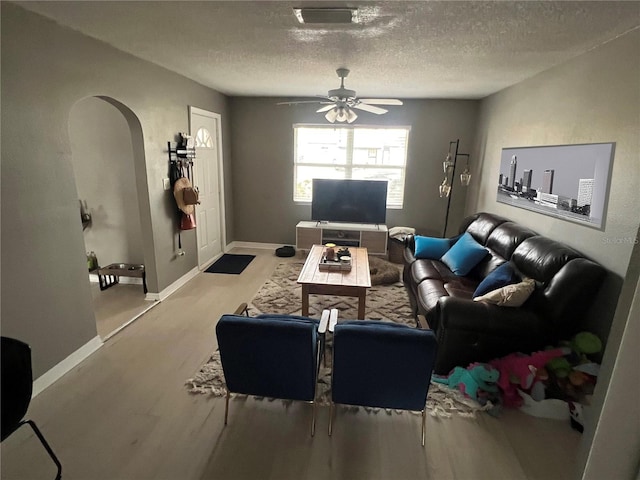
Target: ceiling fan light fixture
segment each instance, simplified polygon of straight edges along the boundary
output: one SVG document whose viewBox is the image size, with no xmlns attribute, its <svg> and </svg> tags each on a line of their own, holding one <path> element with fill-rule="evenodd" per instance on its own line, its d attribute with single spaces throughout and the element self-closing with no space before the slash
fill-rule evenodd
<svg viewBox="0 0 640 480">
<path fill-rule="evenodd" d="M 338 115 L 337 108 L 332 108 L 334 109 L 329 110 L 325 115 L 326 120 L 330 122 L 331 123 L 335 123 Z"/>
<path fill-rule="evenodd" d="M 299 23 L 304 24 L 354 24 L 359 23 L 358 8 L 293 8 L 294 14 Z"/>
<path fill-rule="evenodd" d="M 336 121 L 341 122 L 346 122 L 348 119 L 348 113 L 347 109 L 343 107 L 338 107 L 337 112 Z"/>
</svg>

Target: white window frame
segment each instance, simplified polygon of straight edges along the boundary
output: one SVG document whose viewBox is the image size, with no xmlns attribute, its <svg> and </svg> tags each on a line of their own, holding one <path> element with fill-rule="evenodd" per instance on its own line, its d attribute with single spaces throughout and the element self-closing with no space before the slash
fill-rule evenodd
<svg viewBox="0 0 640 480">
<path fill-rule="evenodd" d="M 409 137 L 411 130 L 411 126 L 403 125 L 341 125 L 309 124 L 293 124 L 294 136 L 294 155 L 293 164 L 294 168 L 293 183 L 293 197 L 294 203 L 302 205 L 311 205 L 310 201 L 296 199 L 296 191 L 298 172 L 298 166 L 307 167 L 318 167 L 325 168 L 329 166 L 327 163 L 298 163 L 298 154 L 297 150 L 298 142 L 297 136 L 298 128 L 315 128 L 338 129 L 350 130 L 352 132 L 347 135 L 346 163 L 339 166 L 345 168 L 345 179 L 351 179 L 351 172 L 354 167 L 360 169 L 366 169 L 368 165 L 353 164 L 353 157 L 354 151 L 353 144 L 354 136 L 353 132 L 358 129 L 405 129 L 407 133 L 405 148 L 405 160 L 403 166 L 393 165 L 371 165 L 369 168 L 379 170 L 384 169 L 401 170 L 402 196 L 402 200 L 400 204 L 387 204 L 387 209 L 402 209 L 404 204 L 404 193 L 406 182 L 406 171 L 408 159 L 408 149 Z"/>
</svg>

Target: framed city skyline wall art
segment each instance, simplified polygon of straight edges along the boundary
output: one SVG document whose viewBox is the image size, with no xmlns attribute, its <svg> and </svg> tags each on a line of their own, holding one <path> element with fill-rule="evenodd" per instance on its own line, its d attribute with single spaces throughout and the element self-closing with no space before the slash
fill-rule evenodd
<svg viewBox="0 0 640 480">
<path fill-rule="evenodd" d="M 503 148 L 501 158 L 500 169 L 496 178 L 497 188 L 497 201 L 503 203 L 600 229 L 604 228 L 611 170 L 616 143 L 596 143 L 594 144 Z"/>
</svg>

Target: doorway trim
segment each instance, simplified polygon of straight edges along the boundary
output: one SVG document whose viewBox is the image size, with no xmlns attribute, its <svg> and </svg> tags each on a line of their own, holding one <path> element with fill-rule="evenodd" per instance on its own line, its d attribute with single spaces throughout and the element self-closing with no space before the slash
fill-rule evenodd
<svg viewBox="0 0 640 480">
<path fill-rule="evenodd" d="M 188 106 L 189 116 L 189 129 L 190 135 L 194 135 L 192 121 L 192 113 L 212 118 L 217 122 L 218 126 L 216 130 L 217 159 L 218 181 L 219 201 L 220 223 L 220 244 L 222 253 L 226 252 L 226 209 L 224 183 L 224 164 L 222 142 L 222 125 L 221 114 L 190 105 Z M 211 261 L 200 268 L 200 262 L 199 258 L 200 246 L 199 235 L 196 235 L 198 257 L 197 261 L 198 267 L 201 271 L 205 270 L 216 258 Z M 196 157 L 195 161 L 199 160 Z"/>
</svg>

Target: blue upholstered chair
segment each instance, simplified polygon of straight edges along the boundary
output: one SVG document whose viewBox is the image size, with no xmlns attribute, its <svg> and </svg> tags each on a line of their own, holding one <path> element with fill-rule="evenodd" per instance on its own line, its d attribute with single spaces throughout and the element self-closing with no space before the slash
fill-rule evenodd
<svg viewBox="0 0 640 480">
<path fill-rule="evenodd" d="M 334 404 L 340 404 L 421 411 L 422 415 L 422 445 L 425 445 L 425 411 L 427 395 L 436 355 L 436 340 L 433 331 L 386 322 L 366 320 L 347 321 L 337 324 L 332 317 L 329 330 L 334 332 L 333 337 L 332 397 L 329 420 L 329 435 L 331 435 L 334 411 Z"/>
<path fill-rule="evenodd" d="M 230 393 L 236 393 L 310 402 L 312 406 L 311 435 L 315 433 L 316 397 L 316 386 L 320 362 L 324 348 L 323 337 L 328 325 L 329 311 L 325 311 L 320 321 L 312 318 L 288 315 L 265 314 L 254 317 L 235 314 L 222 316 L 216 327 L 216 331 L 223 370 L 227 387 L 225 406 L 225 425 L 227 424 Z"/>
</svg>

